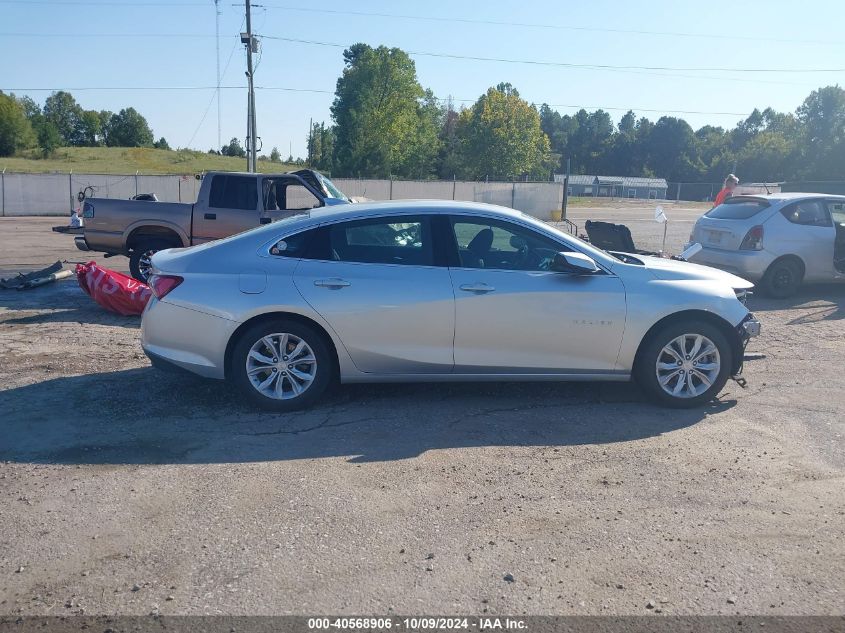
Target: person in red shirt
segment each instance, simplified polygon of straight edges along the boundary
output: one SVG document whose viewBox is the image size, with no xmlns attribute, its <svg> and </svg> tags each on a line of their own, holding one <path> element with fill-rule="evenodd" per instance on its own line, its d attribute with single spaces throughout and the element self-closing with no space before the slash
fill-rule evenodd
<svg viewBox="0 0 845 633">
<path fill-rule="evenodd" d="M 739 179 L 733 174 L 729 174 L 725 179 L 723 188 L 717 195 L 714 202 L 714 207 L 722 204 L 725 200 L 733 195 L 733 191 L 739 183 Z"/>
</svg>

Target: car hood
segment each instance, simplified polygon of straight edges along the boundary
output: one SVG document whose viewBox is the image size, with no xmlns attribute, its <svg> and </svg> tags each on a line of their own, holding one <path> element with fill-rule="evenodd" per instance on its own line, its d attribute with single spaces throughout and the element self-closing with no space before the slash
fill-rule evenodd
<svg viewBox="0 0 845 633">
<path fill-rule="evenodd" d="M 637 259 L 641 260 L 646 268 L 657 278 L 663 280 L 690 280 L 719 281 L 725 283 L 735 290 L 750 289 L 754 284 L 735 275 L 710 267 L 683 261 L 657 257 L 636 255 Z"/>
</svg>

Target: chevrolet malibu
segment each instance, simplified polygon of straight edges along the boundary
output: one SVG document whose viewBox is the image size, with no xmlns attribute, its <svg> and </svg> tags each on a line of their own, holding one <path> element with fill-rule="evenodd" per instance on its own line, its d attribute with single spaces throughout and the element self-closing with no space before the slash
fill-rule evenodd
<svg viewBox="0 0 845 633">
<path fill-rule="evenodd" d="M 142 320 L 142 347 L 154 365 L 232 381 L 248 400 L 270 409 L 286 411 L 315 403 L 331 382 L 377 382 L 554 380 L 625 381 L 634 378 L 651 397 L 668 406 L 692 407 L 714 398 L 728 380 L 741 372 L 745 344 L 761 328 L 742 300 L 752 284 L 728 273 L 686 262 L 603 251 L 519 212 L 491 205 L 438 201 L 400 201 L 319 209 L 194 248 L 164 250 L 153 256 L 152 297 Z"/>
</svg>

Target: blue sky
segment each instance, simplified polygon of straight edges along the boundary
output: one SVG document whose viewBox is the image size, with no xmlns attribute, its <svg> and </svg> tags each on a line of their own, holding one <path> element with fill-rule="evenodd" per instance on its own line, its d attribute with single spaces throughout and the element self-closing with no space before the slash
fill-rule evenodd
<svg viewBox="0 0 845 633">
<path fill-rule="evenodd" d="M 556 66 L 415 56 L 419 81 L 442 98 L 449 96 L 468 105 L 490 86 L 507 80 L 530 102 L 555 104 L 562 113 L 604 107 L 616 122 L 629 107 L 655 121 L 662 113 L 683 117 L 695 128 L 708 123 L 730 127 L 756 106 L 793 112 L 810 91 L 822 85 L 845 84 L 844 72 L 810 72 L 806 70 L 845 68 L 845 2 L 830 0 L 799 3 L 768 0 L 689 2 L 680 1 L 624 2 L 605 0 L 576 2 L 430 0 L 426 2 L 305 0 L 256 0 L 252 27 L 257 34 L 348 45 L 357 41 L 399 47 L 411 51 L 504 59 L 621 66 L 734 69 L 739 68 L 796 69 L 803 72 L 746 73 L 719 71 L 596 70 Z M 164 135 L 172 146 L 206 149 L 217 145 L 217 111 L 213 90 L 107 90 L 103 88 L 190 86 L 213 87 L 216 81 L 215 16 L 213 0 L 140 0 L 133 2 L 118 0 L 0 0 L 0 89 L 29 95 L 41 103 L 49 93 L 28 88 L 70 89 L 84 108 L 117 110 L 132 105 L 147 117 L 157 137 Z M 342 48 L 265 39 L 256 75 L 256 86 L 325 92 L 262 90 L 257 91 L 258 130 L 267 154 L 274 145 L 284 154 L 304 155 L 309 119 L 329 122 L 332 94 L 342 67 Z M 243 5 L 233 0 L 220 0 L 220 55 L 224 86 L 245 86 L 245 54 L 237 39 L 243 19 Z M 245 136 L 246 89 L 224 89 L 221 98 L 223 140 Z M 343 14 L 351 11 L 437 18 L 433 20 Z M 506 23 L 490 24 L 442 20 L 450 18 Z M 673 34 L 620 32 L 647 31 Z"/>
</svg>

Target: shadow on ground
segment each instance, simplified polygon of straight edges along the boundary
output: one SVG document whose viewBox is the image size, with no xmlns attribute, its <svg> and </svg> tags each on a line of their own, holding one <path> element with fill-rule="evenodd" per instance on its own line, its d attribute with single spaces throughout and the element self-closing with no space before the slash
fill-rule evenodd
<svg viewBox="0 0 845 633">
<path fill-rule="evenodd" d="M 80 288 L 75 279 L 72 278 L 40 287 L 27 290 L 16 290 L 0 289 L 0 308 L 5 308 L 14 313 L 0 322 L 11 325 L 27 325 L 53 323 L 74 323 L 108 325 L 136 328 L 140 327 L 140 317 L 122 316 L 108 311 L 100 306 Z"/>
<path fill-rule="evenodd" d="M 761 312 L 780 310 L 788 310 L 801 311 L 800 315 L 789 321 L 790 325 L 815 322 L 825 320 L 837 320 L 845 318 L 845 284 L 822 284 L 803 286 L 795 296 L 785 299 L 775 299 L 754 295 L 749 302 L 749 307 L 752 311 Z"/>
<path fill-rule="evenodd" d="M 317 408 L 290 414 L 272 414 L 249 409 L 226 384 L 146 368 L 73 377 L 63 377 L 0 392 L 0 416 L 5 426 L 0 449 L 0 461 L 63 464 L 156 464 L 223 463 L 335 457 L 348 457 L 352 462 L 394 460 L 414 457 L 432 449 L 503 446 L 563 446 L 622 442 L 651 437 L 693 425 L 709 415 L 730 409 L 736 401 L 716 402 L 706 408 L 682 411 L 665 409 L 646 403 L 635 386 L 625 383 L 546 383 L 403 385 L 353 385 L 337 387 Z"/>
</svg>

